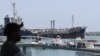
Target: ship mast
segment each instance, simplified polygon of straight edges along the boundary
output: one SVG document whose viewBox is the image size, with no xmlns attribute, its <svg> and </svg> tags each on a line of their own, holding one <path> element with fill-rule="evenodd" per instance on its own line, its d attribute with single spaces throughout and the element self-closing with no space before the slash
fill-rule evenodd
<svg viewBox="0 0 100 56">
<path fill-rule="evenodd" d="M 74 27 L 74 15 L 72 15 L 72 27 Z"/>
<path fill-rule="evenodd" d="M 14 20 L 16 15 L 15 8 L 15 3 L 13 3 L 13 14 Z"/>
<path fill-rule="evenodd" d="M 11 0 L 12 5 L 13 9 L 13 17 L 15 20 L 16 16 L 16 11 L 15 7 L 16 3 L 15 5 L 15 0 L 13 1 Z"/>
</svg>

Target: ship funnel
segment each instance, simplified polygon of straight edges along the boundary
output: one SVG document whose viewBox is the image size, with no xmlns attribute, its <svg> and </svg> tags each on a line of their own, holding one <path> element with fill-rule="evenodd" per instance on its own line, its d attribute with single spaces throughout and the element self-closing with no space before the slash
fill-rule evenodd
<svg viewBox="0 0 100 56">
<path fill-rule="evenodd" d="M 51 29 L 55 29 L 55 20 L 51 20 Z"/>
</svg>

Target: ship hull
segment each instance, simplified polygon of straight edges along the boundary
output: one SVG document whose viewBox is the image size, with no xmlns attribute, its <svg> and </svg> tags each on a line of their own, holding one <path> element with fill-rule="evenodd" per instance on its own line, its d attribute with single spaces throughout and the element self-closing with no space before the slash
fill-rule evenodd
<svg viewBox="0 0 100 56">
<path fill-rule="evenodd" d="M 38 36 L 50 38 L 56 38 L 59 34 L 59 36 L 64 39 L 67 38 L 71 38 L 69 39 L 79 37 L 84 38 L 84 36 L 86 28 L 82 28 L 82 29 L 75 31 L 75 28 L 73 31 L 65 32 L 67 33 L 63 33 L 57 32 L 59 33 L 52 32 L 54 31 L 47 33 L 49 32 L 45 32 L 33 33 L 32 32 L 25 30 L 27 31 L 21 31 L 21 36 Z M 1 34 L 0 32 L 0 36 L 4 36 L 3 31 Z"/>
<path fill-rule="evenodd" d="M 79 37 L 84 38 L 85 30 L 87 28 L 83 28 L 83 29 L 76 31 L 64 33 L 53 33 L 55 32 L 49 33 L 38 33 L 33 35 L 37 36 L 38 35 L 44 37 L 52 38 L 56 38 L 58 35 L 62 38 L 74 38 Z"/>
</svg>

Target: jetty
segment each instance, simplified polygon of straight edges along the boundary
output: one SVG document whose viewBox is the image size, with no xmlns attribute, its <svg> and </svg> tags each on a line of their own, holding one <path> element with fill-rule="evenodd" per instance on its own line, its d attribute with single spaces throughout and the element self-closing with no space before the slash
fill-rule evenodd
<svg viewBox="0 0 100 56">
<path fill-rule="evenodd" d="M 61 46 L 52 46 L 48 45 L 36 44 L 18 44 L 19 47 L 23 47 L 24 52 L 26 52 L 26 48 L 29 47 L 34 47 L 32 48 L 36 47 L 40 47 L 44 49 L 61 49 L 66 50 L 79 51 L 87 52 L 100 53 L 100 49 L 96 49 L 88 48 L 74 48 Z M 2 46 L 0 43 L 0 48 Z"/>
</svg>

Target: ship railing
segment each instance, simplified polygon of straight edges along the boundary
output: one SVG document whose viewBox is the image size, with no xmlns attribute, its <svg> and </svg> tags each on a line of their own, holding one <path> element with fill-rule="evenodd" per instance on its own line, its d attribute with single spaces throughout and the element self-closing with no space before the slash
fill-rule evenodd
<svg viewBox="0 0 100 56">
<path fill-rule="evenodd" d="M 43 32 L 41 33 L 48 32 L 57 32 L 61 33 L 66 32 L 69 30 L 67 29 L 34 29 L 30 31 L 35 32 Z"/>
<path fill-rule="evenodd" d="M 51 29 L 53 30 L 50 29 L 50 30 L 42 32 L 43 34 L 45 33 L 49 34 L 48 33 L 58 34 L 59 33 L 67 33 L 69 31 L 65 29 L 53 29 L 55 30 Z"/>
</svg>

